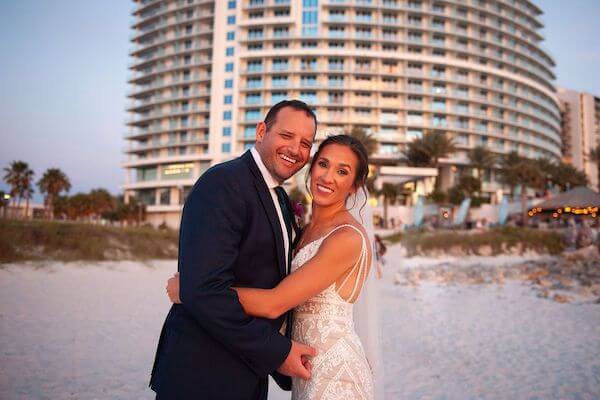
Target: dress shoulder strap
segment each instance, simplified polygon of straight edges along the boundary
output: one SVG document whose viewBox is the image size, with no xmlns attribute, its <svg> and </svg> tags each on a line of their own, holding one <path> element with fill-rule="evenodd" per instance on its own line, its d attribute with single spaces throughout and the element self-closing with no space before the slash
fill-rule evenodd
<svg viewBox="0 0 600 400">
<path fill-rule="evenodd" d="M 324 240 L 327 238 L 336 231 L 344 227 L 349 227 L 353 229 L 357 232 L 358 232 L 364 242 L 364 236 L 362 232 L 357 228 L 353 225 L 349 224 L 342 224 L 337 226 L 330 231 L 324 236 L 323 236 L 322 240 Z"/>
<path fill-rule="evenodd" d="M 349 227 L 355 230 L 360 235 L 362 240 L 361 245 L 361 251 L 356 263 L 350 270 L 340 285 L 336 290 L 339 294 L 340 289 L 344 287 L 350 278 L 358 269 L 358 273 L 355 280 L 352 291 L 348 299 L 349 300 L 354 298 L 357 293 L 360 286 L 366 279 L 368 271 L 368 253 L 365 236 L 362 231 L 353 225 L 349 224 L 343 224 L 334 228 L 322 238 L 324 240 L 337 230 L 344 227 Z"/>
</svg>

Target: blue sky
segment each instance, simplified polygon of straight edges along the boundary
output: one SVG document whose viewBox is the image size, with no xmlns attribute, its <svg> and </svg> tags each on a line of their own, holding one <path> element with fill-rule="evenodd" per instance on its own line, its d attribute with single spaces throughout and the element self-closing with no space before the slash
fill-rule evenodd
<svg viewBox="0 0 600 400">
<path fill-rule="evenodd" d="M 0 167 L 5 168 L 13 159 L 25 160 L 35 171 L 37 180 L 47 168 L 59 167 L 70 177 L 73 187 L 71 193 L 102 187 L 116 194 L 125 176 L 120 164 L 125 157 L 122 153 L 126 98 L 125 94 L 128 57 L 130 12 L 133 4 L 126 0 L 20 0 L 0 2 Z M 563 86 L 600 95 L 600 6 L 600 0 L 537 0 L 536 4 L 544 10 L 544 45 L 556 59 L 557 84 Z M 0 182 L 0 189 L 6 190 L 6 185 Z"/>
</svg>

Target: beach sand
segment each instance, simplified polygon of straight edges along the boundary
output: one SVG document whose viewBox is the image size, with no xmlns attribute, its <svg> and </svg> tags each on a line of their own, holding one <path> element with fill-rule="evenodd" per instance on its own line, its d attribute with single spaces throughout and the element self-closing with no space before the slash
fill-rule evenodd
<svg viewBox="0 0 600 400">
<path fill-rule="evenodd" d="M 538 297 L 532 289 L 521 281 L 508 281 L 503 285 L 469 285 L 422 282 L 416 287 L 393 284 L 398 271 L 437 263 L 424 258 L 402 259 L 397 248 L 391 247 L 381 286 L 386 375 L 386 399 L 600 399 L 600 304 L 562 304 Z M 147 386 L 159 332 L 169 306 L 164 290 L 165 282 L 176 268 L 176 261 L 154 261 L 143 264 L 134 262 L 72 263 L 29 263 L 4 265 L 0 270 L 0 399 L 154 399 L 153 393 Z M 290 395 L 271 385 L 271 400 L 288 399 Z M 486 265 L 497 261 L 485 260 Z"/>
</svg>

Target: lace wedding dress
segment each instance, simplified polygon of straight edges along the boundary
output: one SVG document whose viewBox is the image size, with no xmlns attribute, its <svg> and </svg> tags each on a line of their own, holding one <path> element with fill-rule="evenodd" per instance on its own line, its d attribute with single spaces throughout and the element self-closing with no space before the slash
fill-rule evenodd
<svg viewBox="0 0 600 400">
<path fill-rule="evenodd" d="M 353 299 L 358 292 L 368 273 L 368 263 L 367 242 L 361 231 L 354 226 L 345 224 L 338 226 L 322 237 L 301 248 L 292 261 L 292 271 L 296 270 L 309 260 L 314 257 L 323 241 L 340 228 L 349 227 L 357 231 L 362 237 L 361 254 L 354 267 L 338 289 L 335 282 L 322 292 L 293 309 L 292 339 L 314 347 L 319 354 L 312 360 L 312 378 L 307 381 L 297 378 L 292 379 L 292 400 L 348 400 L 361 399 L 370 400 L 374 399 L 373 377 L 360 340 L 354 329 L 353 314 L 353 304 L 342 298 L 337 290 L 346 286 L 349 277 L 356 276 L 352 292 L 348 299 Z"/>
</svg>

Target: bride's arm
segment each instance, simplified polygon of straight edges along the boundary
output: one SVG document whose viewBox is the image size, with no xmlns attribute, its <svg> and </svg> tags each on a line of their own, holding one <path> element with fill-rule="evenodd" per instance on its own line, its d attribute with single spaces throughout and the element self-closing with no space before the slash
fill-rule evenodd
<svg viewBox="0 0 600 400">
<path fill-rule="evenodd" d="M 316 255 L 300 268 L 288 276 L 273 289 L 239 288 L 232 288 L 237 291 L 241 305 L 247 314 L 254 316 L 273 319 L 321 292 L 336 281 L 355 265 L 360 255 L 362 240 L 359 234 L 353 230 L 347 229 L 340 229 L 332 234 L 329 238 L 324 241 Z"/>
<path fill-rule="evenodd" d="M 290 309 L 321 292 L 332 284 L 355 264 L 360 254 L 362 238 L 356 232 L 346 229 L 342 229 L 333 233 L 328 239 L 324 241 L 316 255 L 296 271 L 288 276 L 273 289 L 264 289 L 231 287 L 237 292 L 241 305 L 246 313 L 253 316 L 273 319 L 278 317 Z M 181 303 L 179 296 L 179 278 L 177 274 L 168 280 L 167 289 L 168 296 L 173 303 Z"/>
</svg>

